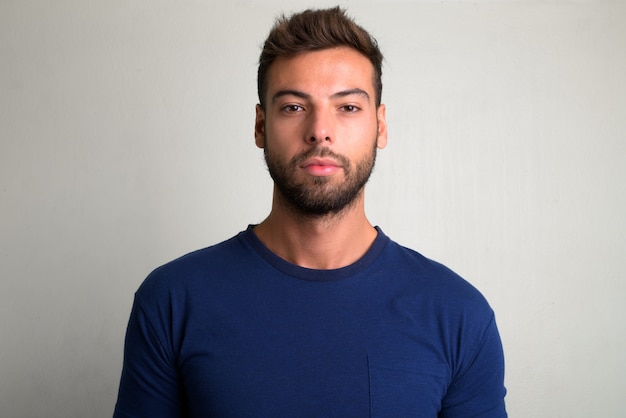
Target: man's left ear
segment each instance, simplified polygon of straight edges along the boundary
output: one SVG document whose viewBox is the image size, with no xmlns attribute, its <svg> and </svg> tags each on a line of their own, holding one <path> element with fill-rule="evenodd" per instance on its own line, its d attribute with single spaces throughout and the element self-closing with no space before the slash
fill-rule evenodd
<svg viewBox="0 0 626 418">
<path fill-rule="evenodd" d="M 265 112 L 262 108 L 258 103 L 256 106 L 256 113 L 254 131 L 255 140 L 255 144 L 260 148 L 265 148 Z"/>
<path fill-rule="evenodd" d="M 379 104 L 377 111 L 377 123 L 378 127 L 377 140 L 377 148 L 382 149 L 386 147 L 387 143 L 387 135 L 386 112 L 386 108 L 384 104 Z"/>
</svg>

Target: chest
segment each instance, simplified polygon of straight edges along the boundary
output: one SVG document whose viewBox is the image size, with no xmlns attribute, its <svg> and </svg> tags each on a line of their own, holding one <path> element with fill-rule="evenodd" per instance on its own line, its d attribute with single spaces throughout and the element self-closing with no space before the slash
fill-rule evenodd
<svg viewBox="0 0 626 418">
<path fill-rule="evenodd" d="M 180 379 L 194 416 L 240 417 L 245 416 L 351 417 L 404 416 L 436 417 L 451 379 L 450 367 L 444 356 L 446 342 L 438 335 L 436 323 L 418 318 L 419 310 L 404 308 L 401 300 L 372 296 L 370 301 L 356 300 L 353 296 L 316 298 L 306 297 L 270 301 L 268 295 L 257 295 L 260 299 L 236 304 L 215 302 L 188 316 L 179 356 Z"/>
</svg>

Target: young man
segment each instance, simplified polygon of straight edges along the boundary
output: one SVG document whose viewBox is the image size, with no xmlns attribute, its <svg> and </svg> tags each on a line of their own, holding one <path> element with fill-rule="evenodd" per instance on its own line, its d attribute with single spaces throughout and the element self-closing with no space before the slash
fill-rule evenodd
<svg viewBox="0 0 626 418">
<path fill-rule="evenodd" d="M 272 213 L 261 223 L 220 244 L 187 255 L 155 270 L 138 289 L 129 323 L 116 417 L 504 417 L 503 354 L 492 311 L 478 291 L 445 267 L 395 243 L 368 222 L 364 210 L 364 186 L 373 168 L 377 149 L 387 145 L 385 107 L 381 103 L 381 54 L 371 36 L 336 8 L 301 13 L 276 21 L 261 54 L 258 78 L 260 104 L 256 108 L 255 141 L 263 150 L 274 185 Z"/>
</svg>

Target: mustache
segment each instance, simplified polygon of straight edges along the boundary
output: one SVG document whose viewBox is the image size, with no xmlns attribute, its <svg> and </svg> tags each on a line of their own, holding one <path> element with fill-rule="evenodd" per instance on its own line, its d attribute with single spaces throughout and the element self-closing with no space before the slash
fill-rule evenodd
<svg viewBox="0 0 626 418">
<path fill-rule="evenodd" d="M 349 168 L 349 159 L 343 155 L 335 153 L 331 149 L 324 147 L 315 147 L 317 148 L 312 148 L 296 156 L 291 160 L 290 165 L 293 167 L 298 167 L 302 163 L 308 159 L 316 157 L 319 158 L 323 158 L 328 157 L 333 159 L 340 163 L 344 168 Z"/>
</svg>

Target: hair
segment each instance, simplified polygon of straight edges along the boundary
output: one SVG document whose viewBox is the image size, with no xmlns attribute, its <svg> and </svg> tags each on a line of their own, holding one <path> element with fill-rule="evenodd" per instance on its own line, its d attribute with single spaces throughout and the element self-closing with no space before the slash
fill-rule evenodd
<svg viewBox="0 0 626 418">
<path fill-rule="evenodd" d="M 382 92 L 382 65 L 383 57 L 376 40 L 364 29 L 347 16 L 344 10 L 338 7 L 327 9 L 314 10 L 309 9 L 286 18 L 284 14 L 277 18 L 274 25 L 265 41 L 259 60 L 257 79 L 258 96 L 261 107 L 265 109 L 265 96 L 267 92 L 267 72 L 275 60 L 281 57 L 289 58 L 305 52 L 315 51 L 343 46 L 351 48 L 365 56 L 372 64 L 374 68 L 374 83 L 377 106 L 380 105 Z"/>
</svg>

